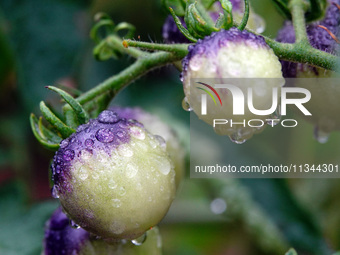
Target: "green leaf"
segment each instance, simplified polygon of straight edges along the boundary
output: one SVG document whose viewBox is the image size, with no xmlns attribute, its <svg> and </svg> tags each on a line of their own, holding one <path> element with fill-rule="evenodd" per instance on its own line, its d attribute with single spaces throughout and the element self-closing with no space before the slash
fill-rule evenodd
<svg viewBox="0 0 340 255">
<path fill-rule="evenodd" d="M 222 28 L 226 30 L 227 30 L 233 26 L 233 22 L 232 7 L 232 3 L 228 0 L 220 0 L 221 5 L 223 10 L 223 20 L 222 18 L 217 20 L 216 25 L 218 28 Z"/>
<path fill-rule="evenodd" d="M 70 95 L 66 92 L 60 89 L 53 86 L 47 86 L 47 88 L 59 94 L 69 105 L 74 111 L 77 117 L 80 124 L 84 124 L 88 122 L 89 118 L 88 114 L 82 106 Z"/>
<path fill-rule="evenodd" d="M 207 15 L 201 15 L 205 12 L 200 12 L 197 7 L 198 5 L 196 1 L 195 3 L 189 4 L 186 9 L 185 20 L 189 32 L 197 38 L 201 38 L 201 39 L 208 35 L 209 35 L 213 32 L 217 32 L 219 29 L 215 28 L 213 23 L 210 17 L 206 18 Z"/>
<path fill-rule="evenodd" d="M 30 122 L 32 131 L 34 135 L 40 144 L 41 144 L 46 148 L 51 150 L 56 151 L 59 149 L 59 144 L 61 140 L 61 137 L 59 142 L 56 142 L 52 141 L 58 139 L 54 137 L 55 136 L 57 135 L 53 135 L 52 136 L 52 132 L 45 128 L 41 122 L 41 118 L 38 122 L 38 120 L 34 114 L 32 113 L 30 116 Z M 52 137 L 53 136 L 53 138 L 53 140 L 50 140 L 52 139 L 48 139 Z M 47 134 L 48 138 L 44 135 Z"/>
<path fill-rule="evenodd" d="M 49 141 L 53 143 L 55 143 L 59 144 L 61 141 L 63 139 L 56 134 L 44 126 L 42 122 L 43 117 L 40 117 L 38 122 L 40 133 Z"/>
<path fill-rule="evenodd" d="M 114 32 L 118 34 L 120 31 L 127 30 L 126 34 L 122 36 L 121 37 L 125 39 L 132 39 L 134 36 L 136 29 L 132 24 L 125 22 L 121 22 L 114 28 Z"/>
<path fill-rule="evenodd" d="M 182 25 L 181 21 L 176 15 L 174 11 L 170 6 L 169 8 L 170 12 L 173 17 L 176 24 L 181 33 L 188 39 L 193 42 L 197 42 L 197 39 L 189 33 L 189 31 Z"/>
<path fill-rule="evenodd" d="M 79 125 L 75 112 L 70 109 L 69 105 L 65 105 L 63 108 L 64 116 L 66 125 L 74 129 L 76 129 Z"/>
<path fill-rule="evenodd" d="M 92 40 L 93 40 L 97 43 L 100 43 L 106 36 L 111 34 L 114 33 L 114 29 L 115 25 L 113 21 L 105 14 L 102 14 L 101 12 L 100 17 L 101 21 L 100 19 L 95 25 L 94 24 L 90 32 L 90 36 Z M 99 36 L 99 30 L 103 28 L 105 28 L 105 30 L 106 34 L 102 37 Z M 97 14 L 96 17 L 98 16 Z"/>
<path fill-rule="evenodd" d="M 41 101 L 40 104 L 40 109 L 43 115 L 48 122 L 55 128 L 59 131 L 63 138 L 67 138 L 68 137 L 73 133 L 75 132 L 75 130 L 69 127 L 63 122 L 47 107 L 43 101 Z"/>
</svg>

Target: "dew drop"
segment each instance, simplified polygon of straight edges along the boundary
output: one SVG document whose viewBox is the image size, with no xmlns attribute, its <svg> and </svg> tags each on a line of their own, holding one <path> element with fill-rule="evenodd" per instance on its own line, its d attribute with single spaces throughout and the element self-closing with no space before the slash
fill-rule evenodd
<svg viewBox="0 0 340 255">
<path fill-rule="evenodd" d="M 79 171 L 78 175 L 81 180 L 86 180 L 88 177 L 88 172 L 86 168 L 85 167 L 81 167 Z"/>
<path fill-rule="evenodd" d="M 60 148 L 64 148 L 68 146 L 69 142 L 68 139 L 65 139 L 61 141 L 60 144 Z"/>
<path fill-rule="evenodd" d="M 220 214 L 224 213 L 227 207 L 227 206 L 226 202 L 222 199 L 221 198 L 217 198 L 215 199 L 210 203 L 210 207 L 211 211 L 215 214 Z"/>
<path fill-rule="evenodd" d="M 108 187 L 111 189 L 115 189 L 117 187 L 117 183 L 113 180 L 111 179 L 108 183 Z"/>
<path fill-rule="evenodd" d="M 324 132 L 321 130 L 316 126 L 314 129 L 314 136 L 315 138 L 318 142 L 323 144 L 327 142 L 329 138 L 329 133 Z"/>
<path fill-rule="evenodd" d="M 136 164 L 130 163 L 128 165 L 127 163 L 126 172 L 126 176 L 129 178 L 133 178 L 135 175 L 136 177 L 136 175 L 138 171 L 138 166 Z"/>
<path fill-rule="evenodd" d="M 143 244 L 146 240 L 147 239 L 147 235 L 145 232 L 143 235 L 135 239 L 134 239 L 130 242 L 133 242 L 131 243 L 137 246 L 139 246 Z"/>
<path fill-rule="evenodd" d="M 119 234 L 123 233 L 125 229 L 125 225 L 122 223 L 118 221 L 113 221 L 112 226 L 111 224 L 111 229 L 113 233 L 118 234 Z"/>
<path fill-rule="evenodd" d="M 238 140 L 231 138 L 230 139 L 231 141 L 236 144 L 243 144 L 248 140 L 244 139 L 236 139 Z"/>
<path fill-rule="evenodd" d="M 95 170 L 93 171 L 92 171 L 91 175 L 93 179 L 97 180 L 98 178 L 99 180 L 99 175 Z"/>
<path fill-rule="evenodd" d="M 126 128 L 128 126 L 125 119 L 121 121 L 118 123 L 118 126 L 121 128 Z"/>
<path fill-rule="evenodd" d="M 86 124 L 82 125 L 79 125 L 76 131 L 79 132 L 81 132 L 87 128 L 89 126 Z"/>
<path fill-rule="evenodd" d="M 189 63 L 189 66 L 192 71 L 196 71 L 200 70 L 200 69 L 202 65 L 202 59 L 201 59 L 198 57 L 194 58 L 192 58 Z"/>
<path fill-rule="evenodd" d="M 144 140 L 145 138 L 145 134 L 144 130 L 143 130 L 139 127 L 134 126 L 130 128 L 131 135 L 136 138 L 140 140 Z"/>
<path fill-rule="evenodd" d="M 120 187 L 118 193 L 120 196 L 124 196 L 126 193 L 126 191 L 124 187 Z"/>
<path fill-rule="evenodd" d="M 116 134 L 119 138 L 123 138 L 126 134 L 126 132 L 122 130 L 120 132 L 119 130 Z"/>
<path fill-rule="evenodd" d="M 131 157 L 133 156 L 133 152 L 129 147 L 129 146 L 125 144 L 121 144 L 123 145 L 120 145 L 118 149 L 118 153 L 122 156 L 127 157 Z"/>
<path fill-rule="evenodd" d="M 61 166 L 60 165 L 56 165 L 55 169 L 57 174 L 58 174 L 62 171 L 59 170 L 61 170 Z"/>
<path fill-rule="evenodd" d="M 230 139 L 233 143 L 238 144 L 242 144 L 246 142 L 248 140 L 246 139 L 245 139 L 238 135 L 236 131 L 235 133 L 229 136 Z"/>
<path fill-rule="evenodd" d="M 192 111 L 193 110 L 190 105 L 188 101 L 187 97 L 185 97 L 182 102 L 182 108 L 186 111 Z"/>
<path fill-rule="evenodd" d="M 70 220 L 69 223 L 71 227 L 75 229 L 79 229 L 81 227 L 72 220 Z"/>
<path fill-rule="evenodd" d="M 157 135 L 155 135 L 156 140 L 158 141 L 161 148 L 166 149 L 166 143 L 165 139 L 161 136 Z"/>
<path fill-rule="evenodd" d="M 165 158 L 160 158 L 162 159 L 157 160 L 157 166 L 159 171 L 164 175 L 168 175 L 171 169 L 171 165 L 169 161 Z"/>
<path fill-rule="evenodd" d="M 63 154 L 63 159 L 66 161 L 71 161 L 74 157 L 75 154 L 73 150 L 66 150 Z"/>
<path fill-rule="evenodd" d="M 102 112 L 101 112 L 98 117 L 98 121 L 102 123 L 109 124 L 113 124 L 117 122 L 118 122 L 119 119 L 117 113 L 110 111 L 106 110 Z"/>
<path fill-rule="evenodd" d="M 150 138 L 149 143 L 152 148 L 156 148 L 157 146 L 157 141 L 154 140 L 156 139 L 151 139 Z"/>
<path fill-rule="evenodd" d="M 99 129 L 96 133 L 96 135 L 95 136 L 98 141 L 104 143 L 109 143 L 113 141 L 115 136 L 114 135 L 109 129 Z"/>
<path fill-rule="evenodd" d="M 55 185 L 52 187 L 52 191 L 51 194 L 52 192 L 52 197 L 57 199 L 58 197 L 59 199 L 59 194 L 58 187 L 59 186 Z"/>
<path fill-rule="evenodd" d="M 94 143 L 95 142 L 91 139 L 86 139 L 85 142 L 85 146 L 90 147 L 92 147 Z"/>
<path fill-rule="evenodd" d="M 112 199 L 113 205 L 115 208 L 119 208 L 121 205 L 121 200 L 119 199 Z"/>
<path fill-rule="evenodd" d="M 91 158 L 93 156 L 92 151 L 90 151 L 87 149 L 83 150 L 81 152 L 81 159 L 86 161 L 87 160 Z"/>
</svg>

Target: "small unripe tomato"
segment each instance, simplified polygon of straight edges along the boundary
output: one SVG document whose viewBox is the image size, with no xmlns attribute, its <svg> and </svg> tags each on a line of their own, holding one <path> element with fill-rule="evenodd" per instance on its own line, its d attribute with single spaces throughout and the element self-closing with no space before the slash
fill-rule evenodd
<svg viewBox="0 0 340 255">
<path fill-rule="evenodd" d="M 240 89 L 247 100 L 248 89 L 251 88 L 253 92 L 252 98 L 255 109 L 270 109 L 272 105 L 273 91 L 274 87 L 279 92 L 284 83 L 281 70 L 281 65 L 277 57 L 261 36 L 255 35 L 246 31 L 240 31 L 234 27 L 227 31 L 223 30 L 198 41 L 195 45 L 189 46 L 189 52 L 182 62 L 183 68 L 182 79 L 186 98 L 185 99 L 191 109 L 198 115 L 200 119 L 213 126 L 214 119 L 223 119 L 232 120 L 239 123 L 244 121 L 246 122 L 252 119 L 262 119 L 264 121 L 272 116 L 259 116 L 252 113 L 246 107 L 244 115 L 233 115 L 233 101 L 232 94 L 228 89 L 224 88 L 216 89 L 220 97 L 221 105 L 215 106 L 213 100 L 207 100 L 208 113 L 205 115 L 201 115 L 201 95 L 206 92 L 196 88 L 199 83 L 206 83 L 208 78 L 211 86 L 223 83 L 223 79 L 233 79 L 232 82 Z M 256 127 L 237 125 L 219 125 L 214 128 L 216 133 L 220 135 L 228 135 L 235 143 L 242 143 L 264 129 L 264 124 L 261 128 Z"/>
<path fill-rule="evenodd" d="M 52 166 L 54 186 L 53 192 L 59 199 L 64 210 L 73 221 L 86 230 L 105 239 L 133 239 L 141 235 L 146 231 L 157 224 L 165 215 L 174 199 L 176 187 L 174 166 L 167 152 L 164 140 L 149 133 L 139 122 L 122 118 L 112 111 L 103 111 L 97 118 L 84 125 L 78 127 L 77 132 L 61 142 L 60 148 L 55 154 Z"/>
</svg>

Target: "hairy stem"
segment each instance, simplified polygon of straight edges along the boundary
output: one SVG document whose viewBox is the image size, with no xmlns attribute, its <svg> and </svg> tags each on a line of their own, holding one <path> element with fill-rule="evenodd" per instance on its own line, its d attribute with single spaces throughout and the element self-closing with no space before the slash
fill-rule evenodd
<svg viewBox="0 0 340 255">
<path fill-rule="evenodd" d="M 121 53 L 129 55 L 135 58 L 137 58 L 143 56 L 149 55 L 149 53 L 142 51 L 138 49 L 133 48 L 129 48 L 125 47 L 121 38 L 115 35 L 111 35 L 106 38 L 108 45 L 116 50 L 120 51 Z"/>
<path fill-rule="evenodd" d="M 249 7 L 249 2 L 248 0 L 244 0 L 245 8 L 245 10 L 244 15 L 240 24 L 238 27 L 238 29 L 242 31 L 243 30 L 244 30 L 247 24 L 249 17 L 250 10 Z"/>
<path fill-rule="evenodd" d="M 291 11 L 293 24 L 296 36 L 296 44 L 307 45 L 309 45 L 309 43 L 306 28 L 305 15 L 306 3 L 302 0 L 291 0 L 289 3 L 289 7 Z"/>
<path fill-rule="evenodd" d="M 106 80 L 84 94 L 77 98 L 77 100 L 80 104 L 84 104 L 90 101 L 100 95 L 104 93 L 109 91 L 113 92 L 112 96 L 116 95 L 118 91 L 119 91 L 132 82 L 136 79 L 150 71 L 155 68 L 160 67 L 166 65 L 182 59 L 186 55 L 180 54 L 176 54 L 165 52 L 158 52 L 156 53 L 149 54 L 146 56 L 142 56 L 133 64 L 118 74 L 111 77 Z"/>
<path fill-rule="evenodd" d="M 152 51 L 161 51 L 172 52 L 176 54 L 184 55 L 185 56 L 188 52 L 188 46 L 191 44 L 162 44 L 143 42 L 131 40 L 125 40 L 124 39 L 123 44 L 126 48 L 131 47 L 136 47 Z"/>
<path fill-rule="evenodd" d="M 313 66 L 320 67 L 330 70 L 336 70 L 338 62 L 338 57 L 328 53 L 316 49 L 309 45 L 297 44 L 292 44 L 280 43 L 266 37 L 265 39 L 268 45 L 272 48 L 274 52 L 279 58 L 279 59 L 294 62 L 301 63 L 305 63 Z"/>
</svg>

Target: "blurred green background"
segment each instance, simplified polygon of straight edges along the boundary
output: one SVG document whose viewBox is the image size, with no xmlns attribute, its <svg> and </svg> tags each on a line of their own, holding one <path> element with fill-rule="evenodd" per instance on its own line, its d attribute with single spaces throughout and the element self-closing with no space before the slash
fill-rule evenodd
<svg viewBox="0 0 340 255">
<path fill-rule="evenodd" d="M 0 5 L 0 255 L 29 255 L 40 254 L 45 222 L 58 205 L 57 201 L 51 199 L 48 167 L 53 154 L 40 146 L 33 136 L 29 124 L 29 114 L 33 112 L 39 115 L 38 106 L 41 99 L 60 110 L 60 99 L 53 93 L 47 91 L 43 86 L 59 84 L 85 91 L 132 63 L 132 59 L 125 57 L 118 61 L 96 62 L 92 55 L 93 44 L 88 37 L 93 15 L 99 11 L 110 13 L 116 23 L 124 21 L 134 24 L 142 41 L 162 42 L 161 29 L 167 14 L 159 0 L 138 1 L 134 0 L 1 0 Z M 183 182 L 172 208 L 160 226 L 163 239 L 164 254 L 231 254 L 235 255 L 252 254 L 283 254 L 292 246 L 302 254 L 331 254 L 340 248 L 340 189 L 339 180 L 272 179 L 210 180 L 191 179 L 187 177 Z M 171 66 L 155 71 L 132 84 L 115 98 L 113 103 L 125 106 L 140 106 L 151 112 L 158 114 L 178 131 L 185 147 L 189 149 L 189 114 L 182 109 L 181 103 L 184 96 L 179 78 L 179 72 Z M 321 145 L 311 140 L 313 126 L 301 120 L 304 126 L 296 133 L 292 132 L 284 136 L 269 131 L 253 138 L 254 148 L 263 148 L 263 153 L 259 153 L 259 160 L 272 157 L 272 141 L 276 141 L 275 153 L 290 150 L 293 156 L 295 151 L 307 148 L 310 157 L 325 150 L 339 151 L 339 134 L 333 134 L 327 144 Z M 252 0 L 251 4 L 256 12 L 264 18 L 267 24 L 265 34 L 274 38 L 283 21 L 269 0 Z M 254 154 L 250 152 L 237 156 L 241 162 Z M 227 208 L 217 215 L 214 205 Z"/>
</svg>

